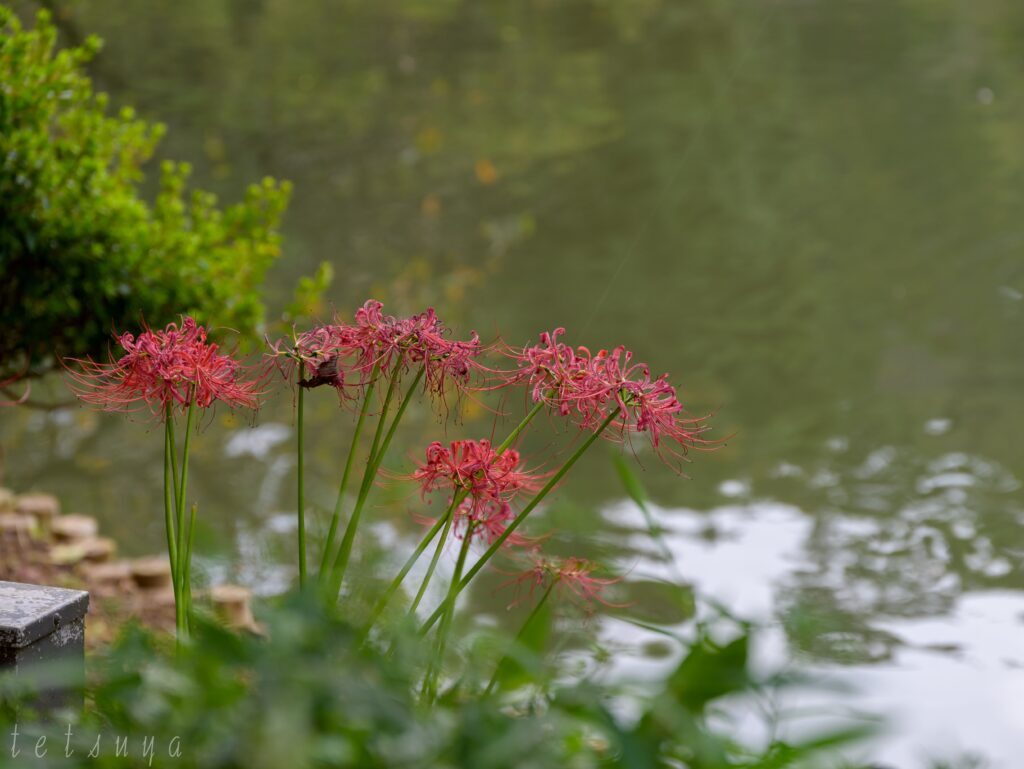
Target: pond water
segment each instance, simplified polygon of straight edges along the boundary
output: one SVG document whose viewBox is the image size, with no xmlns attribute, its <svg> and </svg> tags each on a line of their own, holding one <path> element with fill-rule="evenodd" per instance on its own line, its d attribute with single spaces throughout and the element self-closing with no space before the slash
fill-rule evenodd
<svg viewBox="0 0 1024 769">
<path fill-rule="evenodd" d="M 329 303 L 347 313 L 370 295 L 403 312 L 434 303 L 452 326 L 521 343 L 556 325 L 593 349 L 624 343 L 680 384 L 693 412 L 714 411 L 717 436 L 734 436 L 720 452 L 697 455 L 683 480 L 643 455 L 639 471 L 674 554 L 674 566 L 652 548 L 639 513 L 624 497 L 606 451 L 587 457 L 548 515 L 563 547 L 579 546 L 640 582 L 679 575 L 705 597 L 767 624 L 766 659 L 793 658 L 855 688 L 826 700 L 891 716 L 880 754 L 895 767 L 924 767 L 928 756 L 986 755 L 993 767 L 1015 767 L 1024 745 L 1024 441 L 1024 5 L 1012 0 L 685 0 L 467 1 L 295 3 L 267 0 L 181 0 L 112 9 L 97 0 L 79 0 L 58 16 L 67 38 L 96 31 L 107 43 L 92 72 L 111 97 L 169 125 L 164 154 L 193 161 L 196 181 L 230 199 L 265 173 L 292 180 L 297 187 L 285 224 L 285 254 L 269 284 L 272 306 L 282 306 L 297 278 L 329 259 L 337 275 Z M 129 553 L 159 548 L 160 435 L 146 425 L 70 409 L 0 415 L 8 484 L 54 490 L 69 507 L 95 513 Z M 198 439 L 191 483 L 202 507 L 204 551 L 231 554 L 206 561 L 206 569 L 270 589 L 287 579 L 293 500 L 290 400 L 286 393 L 263 409 L 256 427 L 219 413 Z M 328 508 L 352 421 L 325 395 L 312 405 L 311 500 Z M 671 660 L 630 626 L 609 618 L 600 633 L 616 649 L 611 674 L 639 675 Z M 382 493 L 374 531 L 400 542 L 413 536 L 410 498 Z M 444 430 L 421 408 L 388 465 L 401 470 L 410 452 Z M 690 612 L 654 599 L 637 604 L 667 627 L 685 627 Z M 490 433 L 491 415 L 477 410 L 447 435 Z M 539 455 L 556 439 L 545 433 L 526 447 Z"/>
</svg>

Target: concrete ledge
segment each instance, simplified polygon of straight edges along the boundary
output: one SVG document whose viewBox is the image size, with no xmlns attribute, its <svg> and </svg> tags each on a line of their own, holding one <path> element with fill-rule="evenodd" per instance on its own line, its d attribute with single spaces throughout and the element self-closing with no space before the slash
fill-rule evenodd
<svg viewBox="0 0 1024 769">
<path fill-rule="evenodd" d="M 89 602 L 89 593 L 82 591 L 52 587 L 0 581 L 0 647 L 8 649 L 21 649 L 55 633 L 60 635 L 62 628 L 70 628 L 78 624 L 85 616 Z"/>
<path fill-rule="evenodd" d="M 0 674 L 22 679 L 32 693 L 29 698 L 15 703 L 16 707 L 25 706 L 42 715 L 60 708 L 81 706 L 80 683 L 84 676 L 85 618 L 89 600 L 88 592 L 52 587 L 0 581 Z"/>
</svg>

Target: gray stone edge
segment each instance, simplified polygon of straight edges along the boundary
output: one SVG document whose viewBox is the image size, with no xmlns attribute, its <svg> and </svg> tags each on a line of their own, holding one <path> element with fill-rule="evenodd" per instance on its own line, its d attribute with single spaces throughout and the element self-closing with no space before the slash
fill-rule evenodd
<svg viewBox="0 0 1024 769">
<path fill-rule="evenodd" d="M 65 594 L 60 601 L 55 603 L 47 613 L 22 626 L 8 626 L 0 625 L 0 647 L 15 648 L 23 648 L 67 625 L 83 618 L 88 610 L 89 602 L 89 592 L 45 586 L 24 585 L 25 589 L 35 587 L 39 590 L 57 592 Z"/>
</svg>

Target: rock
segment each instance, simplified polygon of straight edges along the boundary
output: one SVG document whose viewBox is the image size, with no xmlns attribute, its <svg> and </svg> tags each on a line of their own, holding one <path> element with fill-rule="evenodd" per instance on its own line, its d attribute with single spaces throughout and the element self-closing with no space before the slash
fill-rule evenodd
<svg viewBox="0 0 1024 769">
<path fill-rule="evenodd" d="M 243 587 L 235 585 L 222 585 L 211 588 L 210 597 L 216 614 L 230 627 L 244 629 L 255 629 L 256 625 L 251 609 L 251 591 Z"/>
<path fill-rule="evenodd" d="M 15 494 L 9 489 L 0 487 L 0 513 L 8 513 L 15 512 Z"/>
<path fill-rule="evenodd" d="M 98 525 L 95 518 L 88 516 L 72 514 L 55 517 L 51 523 L 51 532 L 56 540 L 63 543 L 78 542 L 96 537 L 98 533 Z"/>
<path fill-rule="evenodd" d="M 116 553 L 117 548 L 116 543 L 113 539 L 104 537 L 96 537 L 81 541 L 80 545 L 84 552 L 84 558 L 91 563 L 97 564 L 109 561 Z"/>
<path fill-rule="evenodd" d="M 85 564 L 81 573 L 91 589 L 102 595 L 119 595 L 128 593 L 134 589 L 134 584 L 132 580 L 132 563 L 123 560 L 105 563 Z"/>
<path fill-rule="evenodd" d="M 15 505 L 16 511 L 20 513 L 33 516 L 44 530 L 48 530 L 49 523 L 60 514 L 61 510 L 59 500 L 53 495 L 42 493 L 27 493 L 16 496 Z"/>
<path fill-rule="evenodd" d="M 157 591 L 165 589 L 173 589 L 170 566 L 169 562 L 165 556 L 151 556 L 134 560 L 131 565 L 131 576 L 136 585 L 140 590 L 149 591 Z"/>
<path fill-rule="evenodd" d="M 166 587 L 146 590 L 136 594 L 135 613 L 139 616 L 145 618 L 163 614 L 170 608 L 169 616 L 173 619 L 175 602 L 173 587 Z"/>
<path fill-rule="evenodd" d="M 68 543 L 55 545 L 51 548 L 50 555 L 50 560 L 54 565 L 63 566 L 72 566 L 81 562 L 85 559 L 86 555 L 85 551 L 81 543 Z"/>
<path fill-rule="evenodd" d="M 27 536 L 33 530 L 35 523 L 33 518 L 29 516 L 16 513 L 0 513 L 0 534 L 5 533 L 10 533 L 16 535 L 23 535 Z"/>
</svg>

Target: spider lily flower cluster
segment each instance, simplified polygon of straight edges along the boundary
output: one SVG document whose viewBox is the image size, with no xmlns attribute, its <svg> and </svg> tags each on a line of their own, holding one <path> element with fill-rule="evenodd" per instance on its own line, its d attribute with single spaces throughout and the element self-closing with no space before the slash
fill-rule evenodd
<svg viewBox="0 0 1024 769">
<path fill-rule="evenodd" d="M 260 394 L 258 380 L 247 377 L 244 367 L 228 355 L 221 353 L 217 345 L 208 341 L 208 331 L 189 317 L 184 317 L 180 325 L 173 323 L 160 330 L 146 329 L 137 336 L 127 332 L 115 337 L 123 354 L 105 363 L 83 360 L 68 360 L 72 387 L 84 402 L 112 411 L 130 411 L 148 408 L 156 417 L 165 418 L 168 414 L 187 411 L 189 407 L 208 408 L 217 400 L 232 407 L 255 408 Z"/>
<path fill-rule="evenodd" d="M 570 419 L 582 430 L 595 430 L 612 415 L 606 436 L 626 439 L 635 434 L 645 434 L 655 450 L 681 459 L 691 447 L 712 445 L 701 436 L 707 429 L 706 418 L 688 417 L 667 374 L 653 378 L 647 364 L 633 362 L 633 353 L 622 346 L 593 353 L 584 346 L 573 348 L 558 339 L 566 333 L 564 327 L 540 334 L 540 344 L 505 351 L 517 365 L 514 370 L 500 373 L 504 386 L 526 385 L 534 403 L 543 403 L 560 415 Z"/>
<path fill-rule="evenodd" d="M 426 461 L 408 478 L 420 484 L 422 498 L 426 499 L 433 491 L 444 490 L 450 503 L 451 528 L 458 539 L 472 537 L 490 544 L 503 534 L 509 522 L 516 518 L 511 504 L 516 497 L 540 489 L 543 475 L 531 473 L 522 467 L 519 452 L 513 449 L 497 452 L 488 440 L 461 440 L 452 442 L 448 448 L 435 441 L 426 448 Z M 511 537 L 509 545 L 524 544 L 527 540 L 521 537 Z M 438 521 L 420 517 L 433 525 Z"/>
<path fill-rule="evenodd" d="M 316 327 L 270 344 L 272 356 L 277 360 L 285 379 L 296 378 L 299 385 L 307 389 L 327 385 L 337 388 L 344 403 L 363 393 L 377 371 L 405 373 L 416 367 L 422 367 L 427 390 L 442 398 L 452 382 L 456 390 L 468 387 L 473 371 L 474 359 L 483 351 L 477 333 L 464 341 L 449 339 L 449 332 L 432 309 L 403 319 L 384 314 L 382 303 L 370 299 L 356 312 L 352 324 L 337 320 L 333 323 Z"/>
<path fill-rule="evenodd" d="M 330 593 L 336 593 L 342 584 L 362 512 L 375 477 L 397 427 L 420 383 L 442 404 L 450 389 L 459 394 L 470 387 L 476 359 L 483 351 L 476 332 L 466 341 L 453 340 L 433 309 L 404 318 L 384 314 L 380 301 L 369 300 L 356 312 L 352 323 L 334 321 L 270 345 L 272 357 L 278 361 L 283 375 L 297 385 L 298 540 L 300 585 L 307 581 L 307 558 L 304 486 L 304 392 L 326 384 L 337 390 L 343 404 L 360 403 L 359 417 L 339 487 L 337 500 L 320 561 L 319 583 Z M 383 379 L 388 386 L 377 416 L 377 426 L 355 503 L 340 544 L 336 539 L 355 454 L 377 385 Z M 392 405 L 406 375 L 414 376 L 386 431 Z"/>
<path fill-rule="evenodd" d="M 445 404 L 450 394 L 525 388 L 532 406 L 501 444 L 484 439 L 429 443 L 412 474 L 392 476 L 418 485 L 422 499 L 441 497 L 446 511 L 435 519 L 415 513 L 414 518 L 430 525 L 422 539 L 373 607 L 370 624 L 377 620 L 417 562 L 433 544 L 433 554 L 407 611 L 415 614 L 436 571 L 442 553 L 452 539 L 461 540 L 455 567 L 444 599 L 423 624 L 424 633 L 439 621 L 435 660 L 423 681 L 426 698 L 434 694 L 457 597 L 495 555 L 505 548 L 531 543 L 517 530 L 599 437 L 625 441 L 645 435 L 654 450 L 669 462 L 682 459 L 689 449 L 713 446 L 704 436 L 707 419 L 688 416 L 666 374 L 656 378 L 623 347 L 596 353 L 563 343 L 564 329 L 541 334 L 539 344 L 501 350 L 510 365 L 485 366 L 480 359 L 486 351 L 475 332 L 467 341 L 453 341 L 432 309 L 403 319 L 385 315 L 380 302 L 366 302 L 349 324 L 337 321 L 274 345 L 271 351 L 294 364 L 283 373 L 298 385 L 300 434 L 303 391 L 326 383 L 354 394 L 341 400 L 359 410 L 352 448 L 346 457 L 335 510 L 321 556 L 320 583 L 333 601 L 344 588 L 345 573 L 361 517 L 404 409 L 419 387 L 435 404 Z M 588 436 L 556 469 L 539 472 L 525 467 L 515 446 L 536 416 L 544 410 L 565 418 Z M 579 602 L 604 602 L 599 593 L 615 580 L 594 576 L 592 564 L 576 559 L 555 563 L 540 558 L 529 573 L 531 580 L 548 583 L 543 600 L 555 589 Z M 361 432 L 375 418 L 377 425 L 354 501 L 345 499 Z M 300 580 L 304 581 L 304 517 L 299 513 Z M 347 502 L 351 507 L 340 545 L 335 537 Z M 471 563 L 473 546 L 485 548 Z M 300 475 L 300 512 L 303 506 Z"/>
<path fill-rule="evenodd" d="M 208 340 L 208 330 L 186 316 L 179 324 L 171 323 L 163 329 L 146 329 L 137 336 L 127 332 L 115 337 L 122 354 L 104 363 L 87 360 L 66 361 L 72 388 L 82 401 L 108 411 L 132 412 L 146 409 L 164 424 L 164 502 L 165 524 L 176 610 L 176 627 L 179 641 L 187 635 L 190 614 L 191 592 L 190 578 L 196 505 L 192 505 L 188 520 L 185 514 L 191 438 L 196 426 L 196 410 L 207 410 L 219 402 L 233 408 L 257 408 L 262 378 Z M 175 418 L 185 414 L 185 433 L 180 451 L 175 435 Z"/>
<path fill-rule="evenodd" d="M 527 394 L 528 411 L 500 444 L 484 438 L 429 443 L 412 473 L 388 475 L 418 486 L 422 501 L 443 500 L 444 514 L 431 518 L 415 511 L 413 518 L 430 525 L 418 545 L 375 603 L 365 630 L 369 631 L 398 593 L 416 563 L 433 543 L 433 555 L 406 613 L 414 618 L 446 547 L 459 540 L 457 560 L 442 601 L 420 626 L 424 635 L 437 624 L 434 660 L 424 677 L 424 697 L 433 697 L 444 660 L 446 641 L 459 595 L 502 549 L 530 544 L 534 548 L 532 566 L 515 584 L 544 589 L 536 608 L 556 592 L 577 603 L 610 605 L 601 593 L 616 579 L 595 576 L 594 564 L 573 558 L 557 561 L 541 555 L 535 541 L 517 531 L 599 437 L 626 442 L 643 435 L 657 454 L 673 465 L 692 448 L 709 448 L 706 418 L 688 416 L 666 374 L 656 377 L 623 346 L 597 352 L 563 343 L 564 329 L 542 333 L 537 344 L 514 348 L 482 345 L 476 332 L 458 341 L 432 309 L 403 318 L 385 314 L 382 303 L 370 300 L 348 321 L 338 319 L 269 344 L 269 359 L 294 388 L 296 412 L 298 571 L 301 586 L 313 583 L 307 555 L 314 555 L 316 587 L 329 601 L 344 600 L 347 571 L 362 517 L 397 429 L 417 393 L 445 417 L 465 394 L 523 389 Z M 123 412 L 146 406 L 165 422 L 165 502 L 169 550 L 182 617 L 179 632 L 187 630 L 192 525 L 185 518 L 188 447 L 196 411 L 221 402 L 233 407 L 256 407 L 265 366 L 248 370 L 207 340 L 207 331 L 188 318 L 163 330 L 117 336 L 124 355 L 105 364 L 78 360 L 72 371 L 73 385 L 85 403 Z M 350 449 L 342 459 L 336 504 L 317 554 L 306 539 L 304 400 L 322 386 L 337 393 L 344 409 L 357 415 Z M 544 410 L 576 427 L 585 437 L 569 446 L 561 462 L 548 469 L 527 467 L 516 445 Z M 175 453 L 174 422 L 183 412 L 188 417 L 181 461 Z M 483 357 L 496 349 L 501 363 L 484 365 Z"/>
<path fill-rule="evenodd" d="M 535 549 L 531 554 L 531 562 L 528 568 L 504 584 L 516 586 L 517 594 L 514 604 L 523 600 L 519 593 L 526 587 L 528 597 L 538 591 L 542 592 L 541 602 L 555 589 L 560 589 L 570 599 L 586 610 L 592 610 L 595 604 L 620 608 L 626 604 L 615 603 L 603 597 L 603 593 L 608 587 L 621 581 L 621 577 L 598 577 L 599 566 L 591 561 L 576 557 L 558 559 L 549 557 Z"/>
</svg>

